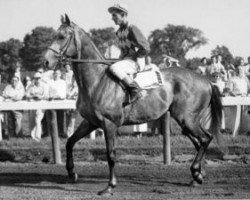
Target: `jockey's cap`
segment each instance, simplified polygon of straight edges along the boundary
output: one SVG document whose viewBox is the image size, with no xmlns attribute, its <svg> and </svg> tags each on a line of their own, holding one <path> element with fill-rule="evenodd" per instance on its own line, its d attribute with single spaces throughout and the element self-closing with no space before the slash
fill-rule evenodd
<svg viewBox="0 0 250 200">
<path fill-rule="evenodd" d="M 114 5 L 109 8 L 108 7 L 108 12 L 111 13 L 117 10 L 120 11 L 124 12 L 124 13 L 128 14 L 128 7 L 124 4 L 114 4 Z"/>
</svg>

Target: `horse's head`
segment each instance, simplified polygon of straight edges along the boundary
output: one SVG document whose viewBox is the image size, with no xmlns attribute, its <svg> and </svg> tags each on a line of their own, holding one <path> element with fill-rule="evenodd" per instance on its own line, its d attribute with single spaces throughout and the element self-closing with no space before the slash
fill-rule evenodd
<svg viewBox="0 0 250 200">
<path fill-rule="evenodd" d="M 61 25 L 58 29 L 54 40 L 52 44 L 48 49 L 45 55 L 46 62 L 48 67 L 50 68 L 54 68 L 59 61 L 65 58 L 70 57 L 79 57 L 80 55 L 81 47 L 81 43 L 79 35 L 79 29 L 77 25 L 70 21 L 69 17 L 65 14 L 65 17 L 61 15 Z"/>
</svg>

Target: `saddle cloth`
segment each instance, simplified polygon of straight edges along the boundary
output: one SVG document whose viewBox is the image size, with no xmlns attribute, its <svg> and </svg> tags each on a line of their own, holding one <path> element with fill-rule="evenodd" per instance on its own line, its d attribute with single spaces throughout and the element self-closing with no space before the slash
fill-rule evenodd
<svg viewBox="0 0 250 200">
<path fill-rule="evenodd" d="M 139 72 L 134 75 L 134 79 L 137 83 L 142 89 L 150 89 L 158 87 L 162 85 L 163 85 L 163 80 L 161 72 L 157 69 L 154 69 L 153 68 Z"/>
</svg>

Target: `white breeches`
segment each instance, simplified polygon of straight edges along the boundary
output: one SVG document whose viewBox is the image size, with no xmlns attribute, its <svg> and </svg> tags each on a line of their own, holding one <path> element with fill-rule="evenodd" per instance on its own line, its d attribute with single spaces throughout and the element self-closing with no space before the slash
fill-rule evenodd
<svg viewBox="0 0 250 200">
<path fill-rule="evenodd" d="M 133 59 L 127 59 L 120 61 L 117 62 L 110 66 L 110 68 L 109 68 L 112 73 L 121 80 L 128 76 L 128 75 L 130 76 L 134 74 L 139 71 L 142 71 L 145 67 L 145 58 L 139 58 L 136 63 Z"/>
</svg>

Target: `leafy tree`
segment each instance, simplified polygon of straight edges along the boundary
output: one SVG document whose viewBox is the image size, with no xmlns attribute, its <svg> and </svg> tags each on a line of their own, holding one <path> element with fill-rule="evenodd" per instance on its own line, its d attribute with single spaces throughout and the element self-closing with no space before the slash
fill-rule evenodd
<svg viewBox="0 0 250 200">
<path fill-rule="evenodd" d="M 239 66 L 240 65 L 240 61 L 244 58 L 240 56 L 236 56 L 236 58 L 235 56 L 232 62 L 233 65 L 235 66 Z"/>
<path fill-rule="evenodd" d="M 24 46 L 21 50 L 21 56 L 23 60 L 23 64 L 26 69 L 31 71 L 36 69 L 40 67 L 43 62 L 44 53 L 50 45 L 52 42 L 55 34 L 55 30 L 53 28 L 43 27 L 36 27 L 36 28 L 32 30 L 31 34 L 26 34 L 24 38 Z"/>
<path fill-rule="evenodd" d="M 186 61 L 186 67 L 192 70 L 196 70 L 199 65 L 200 67 L 201 63 L 201 58 L 195 57 L 194 58 L 188 59 Z"/>
<path fill-rule="evenodd" d="M 216 48 L 211 51 L 211 55 L 215 56 L 217 55 L 221 55 L 222 57 L 222 63 L 225 65 L 227 65 L 231 63 L 232 65 L 234 62 L 234 58 L 232 54 L 227 47 L 222 45 L 223 46 L 218 46 L 217 44 Z"/>
<path fill-rule="evenodd" d="M 203 45 L 207 43 L 207 39 L 204 37 L 202 32 L 198 29 L 193 28 L 179 25 L 176 25 L 168 24 L 163 30 L 157 29 L 153 31 L 150 35 L 148 39 L 150 44 L 151 50 L 150 54 L 156 63 L 159 63 L 163 54 L 166 54 L 181 60 L 185 59 L 185 56 L 189 50 L 194 49 L 196 49 Z"/>
<path fill-rule="evenodd" d="M 108 28 L 98 29 L 91 29 L 89 32 L 91 38 L 97 47 L 103 54 L 105 53 L 108 46 L 109 45 L 114 44 L 116 41 L 116 36 L 115 31 L 113 27 L 106 27 Z"/>
<path fill-rule="evenodd" d="M 0 70 L 2 77 L 2 81 L 5 82 L 14 71 L 17 66 L 20 65 L 21 61 L 21 59 L 19 54 L 21 47 L 22 49 L 23 44 L 20 40 L 12 38 L 8 40 L 0 43 Z"/>
</svg>

